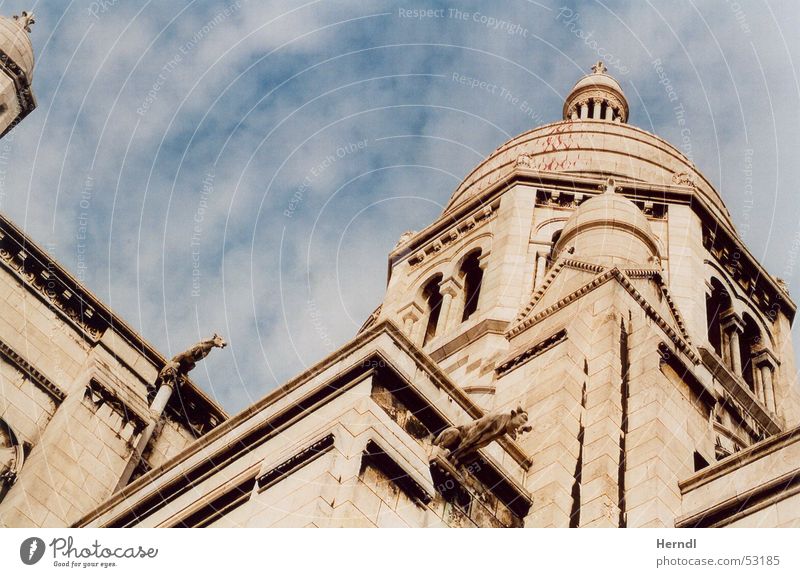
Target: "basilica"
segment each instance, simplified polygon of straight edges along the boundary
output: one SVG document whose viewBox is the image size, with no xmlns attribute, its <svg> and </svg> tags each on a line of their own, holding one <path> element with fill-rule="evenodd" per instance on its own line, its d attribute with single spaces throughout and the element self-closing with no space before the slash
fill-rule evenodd
<svg viewBox="0 0 800 577">
<path fill-rule="evenodd" d="M 22 527 L 800 527 L 800 408 L 791 336 L 796 307 L 783 282 L 766 271 L 742 243 L 721 194 L 684 154 L 661 138 L 629 124 L 629 104 L 620 85 L 600 61 L 567 92 L 560 119 L 511 138 L 468 173 L 435 223 L 404 233 L 388 256 L 389 278 L 382 301 L 351 341 L 238 414 L 229 416 L 189 379 L 191 367 L 225 341 L 217 335 L 169 361 L 9 220 L 0 217 L 0 526 Z M 31 15 L 0 19 L 0 130 L 5 134 L 36 106 L 32 90 Z"/>
</svg>

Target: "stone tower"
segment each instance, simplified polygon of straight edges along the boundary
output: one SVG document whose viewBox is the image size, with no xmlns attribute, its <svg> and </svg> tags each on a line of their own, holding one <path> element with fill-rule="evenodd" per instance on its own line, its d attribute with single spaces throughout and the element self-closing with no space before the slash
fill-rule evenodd
<svg viewBox="0 0 800 577">
<path fill-rule="evenodd" d="M 30 27 L 34 22 L 33 15 L 23 11 L 21 15 L 10 18 L 0 16 L 0 138 L 8 132 L 37 106 L 31 86 L 34 63 L 33 51 L 29 35 L 31 31 Z"/>
<path fill-rule="evenodd" d="M 86 526 L 420 526 L 657 527 L 739 524 L 798 525 L 800 428 L 790 327 L 796 309 L 783 283 L 765 271 L 743 244 L 719 193 L 686 156 L 661 138 L 628 124 L 629 107 L 621 87 L 599 62 L 566 96 L 562 120 L 532 130 L 507 141 L 476 167 L 455 191 L 441 216 L 423 231 L 405 233 L 389 256 L 390 276 L 384 299 L 354 340 L 189 447 L 161 470 L 149 472 L 79 521 Z M 500 435 L 469 462 L 448 462 L 433 444 L 439 434 L 474 422 L 483 415 L 519 414 L 518 406 L 526 411 L 533 430 L 518 437 Z"/>
</svg>

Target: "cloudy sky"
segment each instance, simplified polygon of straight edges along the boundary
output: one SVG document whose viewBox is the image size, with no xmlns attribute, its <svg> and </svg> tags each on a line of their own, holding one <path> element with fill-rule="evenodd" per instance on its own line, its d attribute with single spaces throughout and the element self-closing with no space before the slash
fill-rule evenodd
<svg viewBox="0 0 800 577">
<path fill-rule="evenodd" d="M 32 38 L 37 58 L 33 82 L 39 106 L 0 146 L 7 169 L 0 185 L 0 208 L 156 346 L 169 355 L 218 330 L 232 346 L 209 357 L 192 376 L 230 411 L 236 412 L 348 340 L 381 300 L 386 280 L 386 256 L 403 231 L 422 228 L 436 218 L 454 188 L 474 165 L 511 136 L 560 117 L 564 95 L 601 53 L 629 96 L 631 123 L 663 136 L 687 153 L 720 190 L 746 243 L 771 272 L 785 278 L 799 295 L 800 220 L 795 159 L 800 155 L 799 8 L 796 2 L 675 1 L 543 3 L 526 0 L 444 3 L 367 0 L 168 2 L 117 0 L 41 2 L 0 1 L 0 13 L 36 12 Z M 653 63 L 659 59 L 687 116 L 684 134 Z M 457 82 L 462 75 L 499 86 L 495 94 Z M 752 160 L 753 194 L 743 168 Z"/>
</svg>

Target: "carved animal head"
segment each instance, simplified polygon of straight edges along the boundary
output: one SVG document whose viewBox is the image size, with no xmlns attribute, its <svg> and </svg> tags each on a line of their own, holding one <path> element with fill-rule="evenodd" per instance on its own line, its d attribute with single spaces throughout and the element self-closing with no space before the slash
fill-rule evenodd
<svg viewBox="0 0 800 577">
<path fill-rule="evenodd" d="M 528 420 L 528 414 L 522 407 L 518 407 L 518 408 L 511 411 L 510 427 L 511 427 L 513 431 L 521 430 L 526 428 L 525 426 Z"/>
<path fill-rule="evenodd" d="M 214 333 L 210 340 L 211 340 L 212 346 L 220 348 L 225 348 L 227 345 L 227 343 L 221 336 L 216 333 Z"/>
</svg>

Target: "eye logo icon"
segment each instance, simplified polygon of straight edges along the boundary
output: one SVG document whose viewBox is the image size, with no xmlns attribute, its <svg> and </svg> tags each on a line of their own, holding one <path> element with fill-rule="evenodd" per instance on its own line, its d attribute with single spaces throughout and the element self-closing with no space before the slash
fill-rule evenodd
<svg viewBox="0 0 800 577">
<path fill-rule="evenodd" d="M 45 544 L 43 540 L 37 537 L 30 537 L 23 541 L 20 547 L 20 558 L 23 563 L 27 565 L 33 565 L 40 561 L 45 552 Z"/>
</svg>

